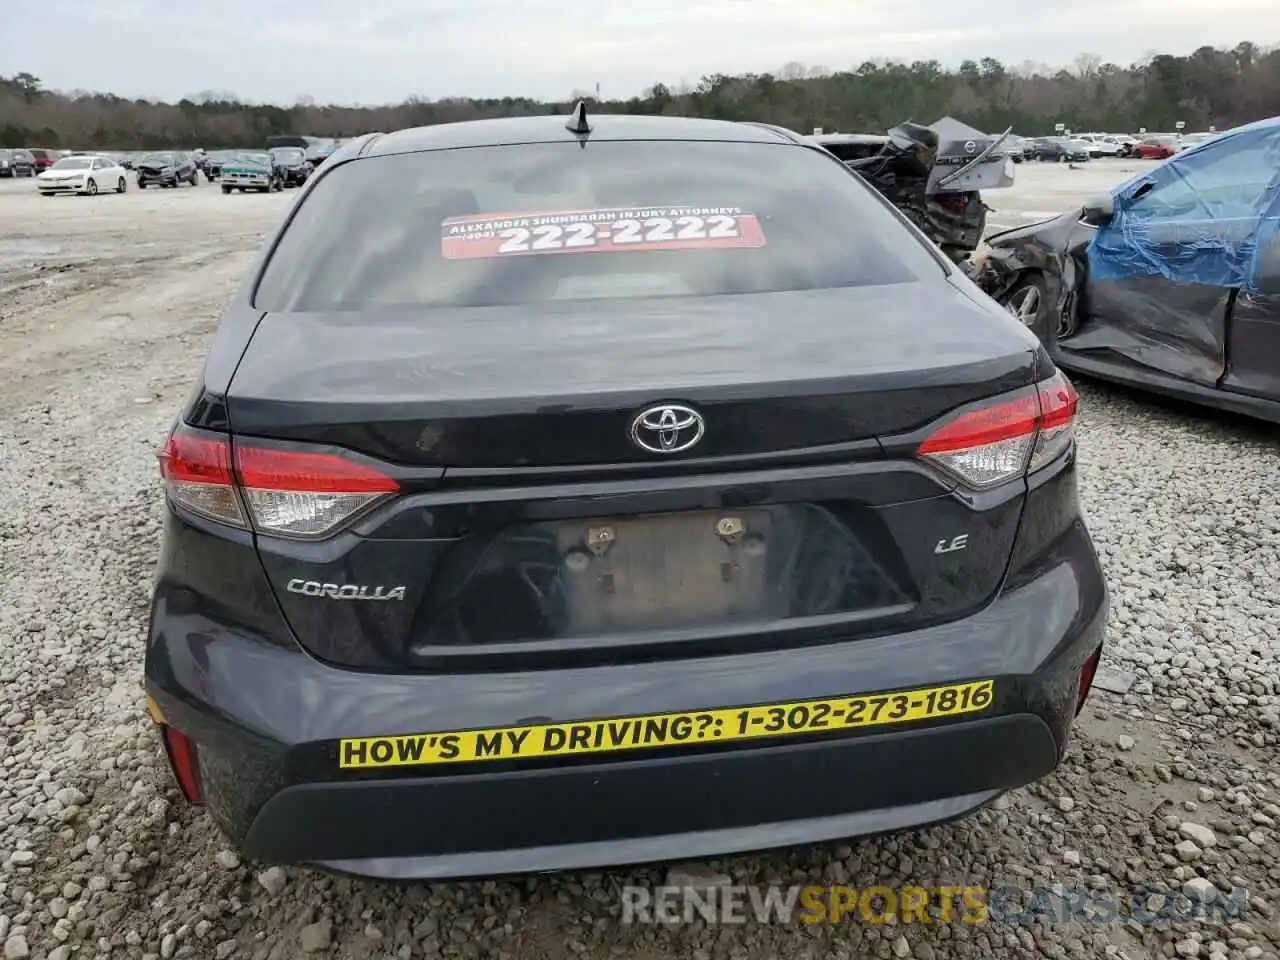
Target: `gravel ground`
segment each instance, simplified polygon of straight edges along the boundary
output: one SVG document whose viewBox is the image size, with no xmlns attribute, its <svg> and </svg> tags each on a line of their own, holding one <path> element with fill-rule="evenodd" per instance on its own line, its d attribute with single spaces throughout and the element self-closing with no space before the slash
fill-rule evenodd
<svg viewBox="0 0 1280 960">
<path fill-rule="evenodd" d="M 140 681 L 146 607 L 159 536 L 159 493 L 153 453 L 195 376 L 217 316 L 263 234 L 287 210 L 293 195 L 226 197 L 208 186 L 92 198 L 35 198 L 28 183 L 0 182 L 0 537 L 0 936 L 4 958 L 145 957 L 287 958 L 309 954 L 346 957 L 823 958 L 1145 957 L 1270 958 L 1280 957 L 1280 496 L 1280 451 L 1272 429 L 1082 383 L 1082 497 L 1114 591 L 1107 670 L 1133 674 L 1128 694 L 1096 692 L 1061 772 L 965 822 L 902 836 L 737 858 L 675 870 L 677 882 L 1011 885 L 1113 888 L 1122 899 L 1144 884 L 1163 888 L 1141 901 L 1153 914 L 1234 889 L 1248 893 L 1243 914 L 1188 922 L 1078 922 L 868 924 L 625 925 L 620 920 L 620 886 L 663 884 L 667 867 L 508 881 L 394 887 L 237 862 L 202 816 L 182 807 L 145 717 Z M 1080 171 L 1024 163 L 1017 188 L 990 197 L 1001 224 L 1030 219 L 1105 188 L 1136 165 L 1101 160 Z"/>
</svg>

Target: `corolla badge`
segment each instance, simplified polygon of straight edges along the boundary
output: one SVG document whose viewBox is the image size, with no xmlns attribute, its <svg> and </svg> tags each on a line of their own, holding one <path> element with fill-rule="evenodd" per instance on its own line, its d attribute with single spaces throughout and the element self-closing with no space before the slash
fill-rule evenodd
<svg viewBox="0 0 1280 960">
<path fill-rule="evenodd" d="M 965 142 L 964 147 L 966 153 L 971 154 L 975 153 L 977 149 L 976 141 L 970 140 Z"/>
<path fill-rule="evenodd" d="M 405 600 L 406 588 L 402 585 L 393 587 L 327 583 L 294 578 L 289 581 L 286 587 L 288 592 L 311 597 L 324 597 L 336 600 L 369 600 L 376 601 Z"/>
<path fill-rule="evenodd" d="M 704 434 L 705 426 L 702 416 L 688 406 L 676 404 L 664 404 L 650 407 L 639 413 L 632 422 L 630 433 L 632 441 L 640 448 L 653 453 L 670 454 L 686 451 L 698 443 Z"/>
</svg>

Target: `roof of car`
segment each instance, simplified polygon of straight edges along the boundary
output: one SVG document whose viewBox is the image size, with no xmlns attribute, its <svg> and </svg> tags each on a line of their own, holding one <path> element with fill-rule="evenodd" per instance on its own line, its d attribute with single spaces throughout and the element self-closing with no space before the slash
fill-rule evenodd
<svg viewBox="0 0 1280 960">
<path fill-rule="evenodd" d="M 380 156 L 431 150 L 534 143 L 573 142 L 577 136 L 566 128 L 568 116 L 539 116 L 489 119 L 426 126 L 401 130 L 388 134 L 374 134 L 356 149 L 361 156 Z M 799 135 L 788 136 L 781 129 L 765 125 L 694 118 L 587 113 L 592 128 L 588 139 L 597 141 L 624 140 L 733 141 L 772 144 L 798 143 Z"/>
</svg>

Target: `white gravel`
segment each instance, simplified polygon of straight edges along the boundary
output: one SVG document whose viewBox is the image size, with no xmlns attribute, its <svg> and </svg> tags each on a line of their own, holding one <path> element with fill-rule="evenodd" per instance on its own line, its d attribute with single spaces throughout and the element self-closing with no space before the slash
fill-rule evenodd
<svg viewBox="0 0 1280 960">
<path fill-rule="evenodd" d="M 1125 957 L 1280 958 L 1280 442 L 1271 428 L 1082 383 L 1082 498 L 1114 591 L 1108 667 L 1135 674 L 1125 695 L 1098 692 L 1083 717 L 1069 760 L 1058 774 L 967 821 L 914 834 L 693 865 L 686 875 L 728 877 L 733 883 L 967 884 L 1158 888 L 1139 901 L 1150 909 L 1247 891 L 1246 915 L 1204 921 L 1139 923 L 1124 912 L 1111 924 L 1060 922 L 907 925 L 627 926 L 619 923 L 621 885 L 664 883 L 663 867 L 525 880 L 393 887 L 239 862 L 200 814 L 184 809 L 164 770 L 139 690 L 147 599 L 157 551 L 159 503 L 154 451 L 197 373 L 217 314 L 266 228 L 284 213 L 293 196 L 225 197 L 210 187 L 75 199 L 39 200 L 24 182 L 0 185 L 0 515 L 0 940 L 5 958 L 174 957 L 259 958 L 330 957 L 842 958 Z M 1125 167 L 1096 161 L 1086 172 L 1022 165 L 1016 198 L 1028 214 L 1098 192 Z M 1016 220 L 1017 202 L 991 202 Z"/>
</svg>

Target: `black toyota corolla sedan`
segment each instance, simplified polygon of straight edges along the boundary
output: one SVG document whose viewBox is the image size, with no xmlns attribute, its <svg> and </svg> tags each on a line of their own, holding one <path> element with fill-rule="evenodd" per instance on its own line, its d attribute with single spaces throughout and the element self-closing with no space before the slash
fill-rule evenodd
<svg viewBox="0 0 1280 960">
<path fill-rule="evenodd" d="M 178 782 L 247 857 L 392 879 L 496 875 L 726 854 L 908 828 L 961 816 L 1056 769 L 1102 653 L 1108 593 L 1077 500 L 1074 390 L 1029 331 L 961 274 L 909 222 L 837 159 L 782 128 L 690 119 L 575 115 L 492 120 L 367 135 L 341 148 L 307 184 L 226 309 L 199 380 L 160 453 L 167 516 L 145 654 L 149 706 Z"/>
</svg>

